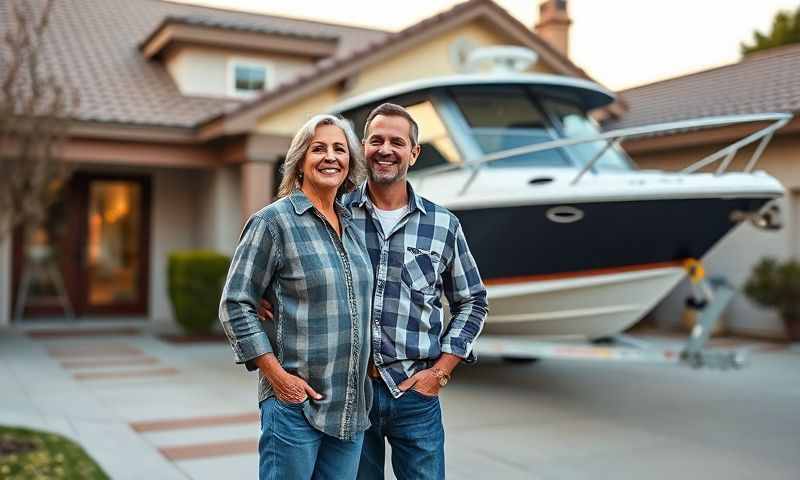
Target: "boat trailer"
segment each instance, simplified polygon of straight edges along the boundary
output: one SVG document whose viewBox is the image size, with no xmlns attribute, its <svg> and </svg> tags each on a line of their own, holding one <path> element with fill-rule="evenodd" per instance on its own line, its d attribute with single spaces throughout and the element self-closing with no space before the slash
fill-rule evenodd
<svg viewBox="0 0 800 480">
<path fill-rule="evenodd" d="M 700 261 L 686 260 L 685 267 L 692 283 L 693 296 L 691 304 L 697 311 L 697 320 L 682 348 L 664 348 L 641 339 L 622 334 L 597 340 L 593 342 L 565 340 L 543 340 L 539 337 L 482 335 L 476 343 L 476 351 L 480 356 L 497 357 L 512 361 L 532 361 L 542 359 L 605 361 L 684 365 L 697 369 L 704 368 L 723 370 L 744 368 L 749 361 L 749 351 L 743 348 L 735 349 L 706 349 L 713 327 L 735 295 L 735 289 L 723 279 L 715 278 L 710 280 L 706 278 Z"/>
</svg>

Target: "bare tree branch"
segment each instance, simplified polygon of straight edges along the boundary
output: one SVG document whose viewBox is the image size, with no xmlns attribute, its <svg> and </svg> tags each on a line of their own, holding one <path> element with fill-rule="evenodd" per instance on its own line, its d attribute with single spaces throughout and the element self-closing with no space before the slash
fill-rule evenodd
<svg viewBox="0 0 800 480">
<path fill-rule="evenodd" d="M 71 173 L 68 165 L 59 158 L 60 150 L 67 138 L 70 116 L 78 107 L 77 90 L 61 82 L 49 70 L 46 58 L 43 54 L 49 21 L 55 0 L 48 0 L 43 4 L 20 0 L 9 0 L 11 13 L 7 30 L 0 40 L 0 239 L 21 224 L 39 224 L 44 220 L 48 208 Z"/>
</svg>

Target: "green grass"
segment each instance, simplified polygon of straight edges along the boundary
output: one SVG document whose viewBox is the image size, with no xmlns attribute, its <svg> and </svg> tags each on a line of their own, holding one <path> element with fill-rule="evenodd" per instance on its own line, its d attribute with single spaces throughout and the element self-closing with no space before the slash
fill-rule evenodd
<svg viewBox="0 0 800 480">
<path fill-rule="evenodd" d="M 0 426 L 0 480 L 55 479 L 105 480 L 109 478 L 78 444 L 60 435 L 21 428 L 15 428 Z"/>
</svg>

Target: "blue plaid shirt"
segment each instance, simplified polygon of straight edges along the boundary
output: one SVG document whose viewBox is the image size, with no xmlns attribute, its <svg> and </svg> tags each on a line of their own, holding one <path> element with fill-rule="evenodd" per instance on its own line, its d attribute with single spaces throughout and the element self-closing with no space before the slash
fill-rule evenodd
<svg viewBox="0 0 800 480">
<path fill-rule="evenodd" d="M 344 197 L 343 203 L 351 212 L 357 230 L 363 234 L 375 275 L 372 317 L 372 360 L 395 398 L 404 393 L 396 386 L 419 371 L 428 368 L 444 353 L 453 354 L 470 362 L 474 361 L 473 344 L 481 330 L 488 311 L 485 289 L 457 218 L 451 212 L 415 194 L 412 187 L 408 184 L 409 203 L 408 212 L 390 232 L 383 232 L 365 184 Z M 441 299 L 442 293 L 447 298 L 451 318 L 445 319 Z"/>
<path fill-rule="evenodd" d="M 236 363 L 246 363 L 249 370 L 256 369 L 252 359 L 273 351 L 285 370 L 306 380 L 311 387 L 324 396 L 322 400 L 307 399 L 303 404 L 304 413 L 311 424 L 321 432 L 346 440 L 369 427 L 368 414 L 372 399 L 371 385 L 366 374 L 370 349 L 368 324 L 371 313 L 371 298 L 374 278 L 362 235 L 351 222 L 349 212 L 340 204 L 336 205 L 341 222 L 341 238 L 332 228 L 300 190 L 271 204 L 255 214 L 247 222 L 232 260 L 220 303 L 219 316 L 233 349 Z M 267 298 L 275 308 L 273 321 L 261 322 L 257 312 L 261 298 Z M 259 371 L 259 402 L 274 395 L 271 385 Z"/>
</svg>

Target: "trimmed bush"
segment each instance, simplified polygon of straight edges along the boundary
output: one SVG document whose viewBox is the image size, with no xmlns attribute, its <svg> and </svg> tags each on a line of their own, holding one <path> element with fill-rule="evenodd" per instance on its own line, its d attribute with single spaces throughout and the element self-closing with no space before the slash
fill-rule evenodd
<svg viewBox="0 0 800 480">
<path fill-rule="evenodd" d="M 174 252 L 170 254 L 168 264 L 168 291 L 177 321 L 188 334 L 203 334 L 210 333 L 217 320 L 219 303 L 230 260 L 230 258 L 215 252 L 198 250 Z"/>
<path fill-rule="evenodd" d="M 790 260 L 782 263 L 775 259 L 767 257 L 761 260 L 754 268 L 744 287 L 744 291 L 749 298 L 764 307 L 774 308 L 782 318 L 789 338 L 794 341 L 800 341 L 800 261 Z"/>
</svg>

